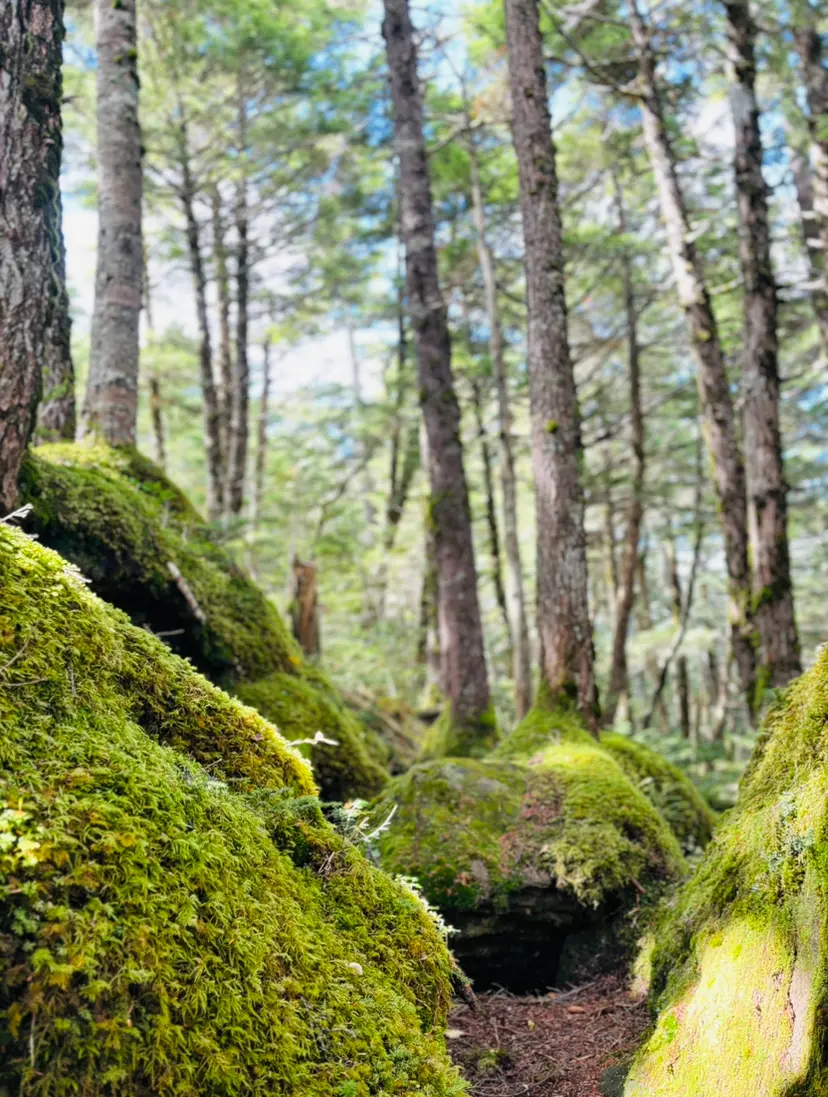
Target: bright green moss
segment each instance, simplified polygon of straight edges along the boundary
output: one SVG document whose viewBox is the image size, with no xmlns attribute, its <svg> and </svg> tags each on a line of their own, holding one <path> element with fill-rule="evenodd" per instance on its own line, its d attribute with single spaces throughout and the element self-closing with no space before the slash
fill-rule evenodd
<svg viewBox="0 0 828 1097">
<path fill-rule="evenodd" d="M 810 671 L 790 687 L 785 697 L 768 713 L 756 753 L 742 784 L 739 801 L 719 827 L 696 874 L 678 896 L 657 935 L 653 958 L 652 999 L 661 1019 L 673 1012 L 680 1022 L 675 1052 L 669 1057 L 648 1043 L 637 1056 L 626 1092 L 629 1097 L 646 1093 L 702 1097 L 713 1091 L 726 1097 L 760 1092 L 767 1097 L 816 1097 L 824 1094 L 826 1012 L 828 1008 L 828 911 L 825 901 L 828 860 L 828 653 L 823 651 Z M 713 1007 L 714 989 L 722 997 L 720 1039 L 715 1048 L 682 1019 L 700 1017 Z M 673 1076 L 686 1082 L 681 1091 L 672 1085 Z M 707 1070 L 717 1083 L 703 1083 Z"/>
<path fill-rule="evenodd" d="M 215 683 L 242 695 L 259 681 L 277 675 L 295 677 L 295 707 L 279 707 L 278 725 L 288 740 L 311 738 L 320 727 L 308 733 L 309 709 L 325 710 L 328 728 L 325 734 L 340 744 L 335 764 L 330 760 L 331 747 L 319 753 L 321 786 L 325 796 L 338 797 L 374 792 L 385 772 L 376 760 L 366 762 L 366 744 L 358 724 L 346 716 L 324 676 L 307 665 L 273 605 L 221 547 L 184 495 L 149 461 L 134 451 L 115 451 L 102 446 L 57 444 L 40 447 L 26 459 L 21 480 L 22 498 L 33 505 L 32 527 L 41 541 L 77 565 L 99 595 L 125 611 L 134 622 L 162 635 L 173 651 L 188 658 Z M 170 571 L 170 563 L 180 570 L 205 620 L 199 621 Z M 326 787 L 327 774 L 333 774 L 332 786 Z"/>
<path fill-rule="evenodd" d="M 436 722 L 429 727 L 423 738 L 420 755 L 422 761 L 436 758 L 451 757 L 463 757 L 480 758 L 485 757 L 498 741 L 498 732 L 493 706 L 477 720 L 472 722 L 461 722 L 455 718 L 451 705 L 447 704 Z"/>
<path fill-rule="evenodd" d="M 540 702 L 532 708 L 518 725 L 493 751 L 493 757 L 505 759 L 519 759 L 527 761 L 550 745 L 563 742 L 588 745 L 595 743 L 594 737 L 585 730 L 574 708 L 560 706 L 551 708 Z"/>
<path fill-rule="evenodd" d="M 254 707 L 279 728 L 290 727 L 291 737 L 301 731 L 300 739 L 312 740 L 319 731 L 330 742 L 311 748 L 302 744 L 302 752 L 313 756 L 314 770 L 320 784 L 330 799 L 344 800 L 351 796 L 370 797 L 378 792 L 387 778 L 387 773 L 369 753 L 360 729 L 352 715 L 346 712 L 332 695 L 327 695 L 296 675 L 277 673 L 252 683 L 237 685 L 237 692 L 240 698 Z M 341 750 L 343 728 L 348 732 L 347 755 Z"/>
<path fill-rule="evenodd" d="M 564 743 L 546 748 L 531 767 L 506 760 L 451 759 L 423 764 L 389 783 L 376 809 L 376 818 L 384 818 L 396 803 L 398 812 L 380 839 L 381 862 L 393 871 L 418 877 L 426 896 L 451 919 L 451 911 L 488 907 L 505 911 L 514 893 L 527 888 L 545 888 L 573 898 L 585 907 L 597 908 L 612 898 L 633 897 L 649 884 L 675 878 L 684 868 L 680 850 L 666 823 L 643 795 L 631 785 L 614 761 L 587 736 L 587 743 Z"/>
<path fill-rule="evenodd" d="M 711 838 L 716 822 L 716 815 L 705 802 L 689 777 L 655 751 L 623 735 L 607 732 L 601 734 L 600 743 L 613 757 L 628 777 L 660 811 L 672 829 L 685 853 L 689 854 L 705 847 Z"/>
<path fill-rule="evenodd" d="M 229 699 L 155 640 L 95 597 L 59 556 L 0 526 L 0 1060 L 0 1092 L 22 1095 L 134 1097 L 138 1095 L 329 1097 L 333 1094 L 459 1097 L 464 1091 L 440 1041 L 450 998 L 451 961 L 438 930 L 414 894 L 373 867 L 322 819 L 307 765 L 258 714 Z"/>
</svg>

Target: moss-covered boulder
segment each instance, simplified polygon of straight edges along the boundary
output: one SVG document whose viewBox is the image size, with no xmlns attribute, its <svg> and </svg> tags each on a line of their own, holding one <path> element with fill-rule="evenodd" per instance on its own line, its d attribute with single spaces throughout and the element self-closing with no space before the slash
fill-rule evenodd
<svg viewBox="0 0 828 1097">
<path fill-rule="evenodd" d="M 656 937 L 652 958 L 651 998 L 658 1016 L 652 1034 L 634 1061 L 623 1093 L 628 1097 L 823 1097 L 828 1093 L 828 793 L 828 651 L 823 651 L 810 671 L 790 687 L 766 718 L 760 743 L 742 783 L 738 803 L 720 825 L 695 876 L 679 894 Z"/>
<path fill-rule="evenodd" d="M 379 839 L 381 862 L 395 872 L 416 877 L 426 896 L 459 933 L 452 941 L 461 966 L 480 983 L 500 983 L 516 990 L 540 988 L 618 958 L 625 915 L 682 873 L 684 864 L 679 845 L 662 816 L 611 756 L 570 715 L 537 710 L 486 759 L 445 759 L 422 763 L 389 783 L 374 811 L 380 823 L 396 805 L 397 810 Z"/>
<path fill-rule="evenodd" d="M 186 498 L 151 462 L 134 451 L 116 451 L 100 446 L 57 444 L 40 447 L 27 458 L 21 478 L 22 499 L 34 507 L 27 529 L 80 568 L 98 594 L 127 613 L 133 622 L 161 636 L 172 651 L 186 657 L 215 683 L 245 698 L 278 726 L 289 741 L 313 739 L 319 731 L 330 742 L 303 748 L 311 755 L 323 795 L 334 800 L 377 793 L 387 775 L 373 740 L 345 708 L 327 679 L 305 661 L 274 606 L 236 564 Z"/>
<path fill-rule="evenodd" d="M 628 777 L 660 811 L 678 839 L 685 854 L 693 854 L 705 848 L 711 839 L 716 822 L 716 816 L 687 775 L 655 751 L 627 736 L 605 731 L 600 738 L 601 744 L 614 758 Z"/>
<path fill-rule="evenodd" d="M 452 960 L 431 917 L 412 892 L 374 867 L 323 819 L 308 765 L 259 714 L 225 695 L 161 643 L 93 595 L 77 572 L 58 555 L 0 525 L 0 1093 L 60 1097 L 243 1097 L 378 1097 L 382 1095 L 457 1097 L 465 1091 L 445 1053 L 442 1036 L 450 995 Z"/>
</svg>

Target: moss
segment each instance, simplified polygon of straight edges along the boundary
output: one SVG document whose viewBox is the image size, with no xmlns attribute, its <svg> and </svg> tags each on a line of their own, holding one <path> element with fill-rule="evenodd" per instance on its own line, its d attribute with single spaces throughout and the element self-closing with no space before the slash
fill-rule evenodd
<svg viewBox="0 0 828 1097">
<path fill-rule="evenodd" d="M 135 623 L 163 636 L 172 650 L 185 657 L 219 686 L 246 695 L 261 680 L 265 680 L 257 695 L 263 700 L 267 681 L 278 675 L 296 678 L 294 707 L 275 705 L 280 729 L 288 740 L 312 738 L 317 728 L 308 735 L 309 710 L 326 712 L 326 735 L 340 744 L 335 765 L 330 758 L 332 748 L 311 752 L 314 763 L 319 761 L 323 794 L 332 797 L 374 792 L 385 773 L 378 762 L 366 761 L 366 743 L 358 724 L 346 716 L 329 682 L 314 668 L 308 666 L 272 603 L 233 561 L 180 490 L 170 483 L 152 462 L 133 451 L 86 445 L 57 444 L 39 447 L 26 459 L 21 478 L 21 497 L 33 505 L 33 529 L 41 541 L 75 563 L 102 597 L 125 611 Z M 170 563 L 180 570 L 205 620 L 200 621 L 170 571 Z M 325 784 L 329 773 L 335 776 L 330 788 Z"/>
<path fill-rule="evenodd" d="M 447 704 L 436 721 L 427 729 L 421 744 L 420 757 L 421 761 L 444 757 L 462 757 L 481 758 L 487 755 L 496 744 L 498 737 L 497 724 L 493 706 L 476 721 L 460 721 L 454 717 L 451 705 Z"/>
<path fill-rule="evenodd" d="M 528 760 L 549 746 L 562 743 L 594 745 L 595 740 L 584 728 L 575 710 L 569 706 L 547 707 L 541 699 L 527 714 L 517 726 L 498 746 L 493 753 L 495 758 Z"/>
<path fill-rule="evenodd" d="M 451 959 L 437 928 L 414 893 L 380 872 L 322 819 L 309 768 L 262 717 L 229 698 L 93 594 L 61 557 L 0 526 L 0 945 L 0 1092 L 28 1095 L 175 1095 L 328 1097 L 332 1094 L 458 1097 L 465 1091 L 446 1055 L 441 1036 L 450 999 Z"/>
<path fill-rule="evenodd" d="M 685 853 L 690 854 L 705 847 L 710 840 L 716 823 L 716 815 L 706 803 L 688 776 L 653 750 L 623 735 L 605 732 L 600 737 L 601 744 L 614 758 L 628 777 L 660 811 L 672 829 Z"/>
<path fill-rule="evenodd" d="M 626 1092 L 631 1097 L 647 1092 L 700 1097 L 714 1091 L 726 1097 L 760 1092 L 767 1097 L 822 1094 L 826 1066 L 825 1018 L 828 1013 L 828 913 L 825 900 L 828 864 L 828 652 L 821 653 L 812 669 L 794 684 L 767 715 L 757 749 L 742 783 L 738 805 L 724 818 L 695 876 L 678 896 L 657 935 L 653 958 L 652 1000 L 659 1017 L 656 1038 L 672 1014 L 678 1026 L 669 1056 L 657 1041 L 646 1044 L 635 1061 Z M 713 1046 L 700 1019 L 709 1012 L 720 1037 Z"/>
<path fill-rule="evenodd" d="M 389 783 L 376 810 L 376 818 L 384 818 L 395 804 L 399 810 L 380 840 L 381 862 L 391 870 L 418 877 L 427 898 L 451 920 L 452 911 L 484 907 L 507 910 L 514 894 L 522 889 L 539 887 L 558 892 L 584 906 L 595 908 L 625 893 L 632 899 L 647 883 L 675 877 L 682 869 L 682 855 L 668 827 L 646 798 L 632 786 L 610 756 L 593 743 L 550 745 L 531 766 L 507 760 L 450 759 L 422 764 Z"/>
</svg>

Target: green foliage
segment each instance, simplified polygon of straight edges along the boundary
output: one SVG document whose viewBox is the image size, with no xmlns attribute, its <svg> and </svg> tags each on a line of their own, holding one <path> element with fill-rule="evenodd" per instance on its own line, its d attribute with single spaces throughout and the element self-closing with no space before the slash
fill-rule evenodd
<svg viewBox="0 0 828 1097">
<path fill-rule="evenodd" d="M 320 780 L 324 793 L 333 797 L 377 792 L 385 775 L 382 766 L 370 757 L 360 725 L 345 713 L 327 679 L 307 664 L 271 602 L 233 561 L 185 497 L 151 462 L 134 452 L 116 452 L 99 446 L 63 445 L 43 446 L 28 457 L 21 480 L 22 497 L 33 505 L 33 527 L 41 541 L 75 563 L 100 595 L 127 612 L 134 622 L 168 635 L 169 644 L 217 683 L 263 705 L 288 740 L 312 739 L 319 730 L 339 747 L 311 748 L 311 758 L 320 762 Z M 180 570 L 204 618 L 200 622 L 170 571 L 171 563 Z"/>
<path fill-rule="evenodd" d="M 440 1039 L 450 999 L 451 959 L 439 932 L 417 896 L 373 867 L 322 819 L 308 766 L 259 715 L 229 699 L 153 638 L 94 596 L 66 561 L 16 532 L 0 528 L 0 901 L 0 1092 L 27 1095 L 247 1095 L 327 1096 L 331 1094 L 459 1097 L 464 1091 Z"/>
<path fill-rule="evenodd" d="M 654 1035 L 637 1057 L 626 1092 L 631 1097 L 651 1093 L 696 1097 L 714 1091 L 728 1097 L 761 1092 L 769 1097 L 822 1094 L 828 943 L 824 885 L 828 871 L 828 753 L 825 733 L 828 717 L 828 653 L 822 652 L 809 672 L 793 684 L 766 717 L 757 749 L 742 784 L 739 801 L 720 826 L 697 873 L 678 896 L 657 935 L 653 953 L 652 998 L 660 1016 Z"/>
</svg>

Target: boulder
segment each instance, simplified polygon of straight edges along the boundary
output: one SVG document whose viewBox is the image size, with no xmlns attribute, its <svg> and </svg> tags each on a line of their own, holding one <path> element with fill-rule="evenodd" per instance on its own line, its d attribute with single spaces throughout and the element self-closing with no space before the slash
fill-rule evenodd
<svg viewBox="0 0 828 1097">
<path fill-rule="evenodd" d="M 0 527 L 0 1093 L 98 1097 L 180 1097 L 202 1093 L 217 1097 L 369 1097 L 384 1094 L 460 1097 L 466 1090 L 446 1055 L 443 1038 L 454 969 L 442 933 L 422 902 L 409 888 L 382 873 L 324 819 L 309 766 L 259 714 L 223 693 L 160 641 L 92 594 L 76 567 L 22 534 Z"/>
<path fill-rule="evenodd" d="M 460 965 L 478 986 L 500 984 L 517 991 L 544 989 L 576 974 L 580 976 L 614 963 L 635 930 L 628 917 L 684 872 L 684 861 L 677 841 L 659 811 L 625 774 L 613 757 L 568 714 L 537 709 L 487 758 L 445 758 L 422 763 L 391 781 L 373 808 L 378 826 L 397 808 L 378 840 L 381 863 L 393 872 L 416 878 L 428 900 L 458 933 L 451 940 Z"/>
<path fill-rule="evenodd" d="M 767 715 L 754 756 L 742 782 L 738 804 L 725 816 L 696 874 L 678 895 L 657 932 L 652 955 L 651 998 L 657 1018 L 651 1034 L 635 1058 L 624 1088 L 625 1097 L 823 1097 L 828 1091 L 828 982 L 828 699 L 828 652 L 823 651 L 810 671 L 792 685 Z"/>
<path fill-rule="evenodd" d="M 40 447 L 28 456 L 21 475 L 21 495 L 34 508 L 27 526 L 44 543 L 77 565 L 99 595 L 128 614 L 134 623 L 162 637 L 169 649 L 183 656 L 212 681 L 257 706 L 292 742 L 315 738 L 317 730 L 330 742 L 301 747 L 312 758 L 324 797 L 337 800 L 377 793 L 387 776 L 382 745 L 345 708 L 327 678 L 305 660 L 273 604 L 234 561 L 180 490 L 150 461 L 134 451 L 110 449 L 99 445 L 54 444 Z"/>
</svg>

